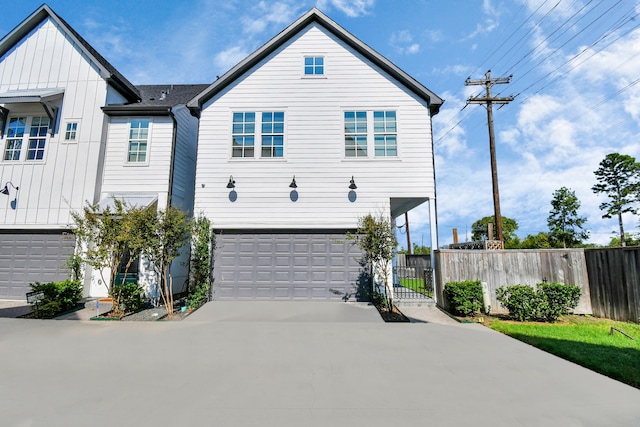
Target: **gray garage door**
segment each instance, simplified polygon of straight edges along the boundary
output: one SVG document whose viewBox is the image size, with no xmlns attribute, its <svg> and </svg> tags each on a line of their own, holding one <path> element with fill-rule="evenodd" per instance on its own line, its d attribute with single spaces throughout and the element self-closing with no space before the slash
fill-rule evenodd
<svg viewBox="0 0 640 427">
<path fill-rule="evenodd" d="M 68 271 L 63 266 L 68 258 L 74 251 L 75 241 L 73 234 L 51 233 L 22 233 L 0 234 L 0 298 L 25 300 L 25 293 L 30 291 L 29 283 L 63 280 L 68 277 Z"/>
<path fill-rule="evenodd" d="M 260 300 L 283 299 L 336 299 L 364 299 L 368 282 L 364 269 L 359 262 L 361 255 L 359 248 L 347 241 L 343 233 L 323 234 L 304 233 L 258 234 L 222 233 L 217 236 L 216 243 L 217 247 L 214 268 L 214 299 L 255 299 Z"/>
</svg>

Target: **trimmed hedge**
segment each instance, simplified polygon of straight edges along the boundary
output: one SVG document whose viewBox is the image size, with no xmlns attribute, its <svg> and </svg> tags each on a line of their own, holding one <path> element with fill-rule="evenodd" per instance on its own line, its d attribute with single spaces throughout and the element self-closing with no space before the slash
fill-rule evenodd
<svg viewBox="0 0 640 427">
<path fill-rule="evenodd" d="M 565 285 L 557 283 L 538 283 L 535 289 L 527 285 L 516 285 L 497 288 L 496 293 L 497 300 L 508 310 L 511 317 L 516 320 L 523 321 L 530 321 L 534 320 L 550 322 L 556 321 L 562 315 L 566 315 L 573 309 L 577 307 L 581 293 L 580 288 L 575 285 Z"/>
<path fill-rule="evenodd" d="M 472 281 L 452 282 L 446 283 L 443 292 L 452 314 L 460 316 L 475 316 L 482 306 L 483 297 L 482 292 L 482 288 L 480 280 Z"/>
</svg>

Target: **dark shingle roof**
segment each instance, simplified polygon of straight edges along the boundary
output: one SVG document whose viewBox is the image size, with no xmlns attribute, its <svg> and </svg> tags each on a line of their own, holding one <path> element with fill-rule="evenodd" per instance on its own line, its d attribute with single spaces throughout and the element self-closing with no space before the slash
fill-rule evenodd
<svg viewBox="0 0 640 427">
<path fill-rule="evenodd" d="M 0 41 L 0 57 L 7 52 L 43 21 L 49 17 L 67 32 L 69 37 L 76 42 L 86 55 L 99 66 L 103 68 L 101 75 L 106 80 L 124 96 L 130 102 L 137 102 L 140 98 L 140 94 L 134 85 L 130 82 L 119 72 L 65 21 L 60 17 L 47 5 L 44 4 L 35 11 Z"/>
<path fill-rule="evenodd" d="M 191 84 L 177 85 L 166 84 L 162 85 L 140 85 L 136 87 L 141 96 L 141 101 L 135 103 L 123 104 L 112 104 L 101 108 L 108 115 L 112 116 L 135 115 L 148 115 L 161 116 L 168 115 L 171 111 L 172 107 L 179 105 L 184 105 L 191 99 L 203 90 L 209 86 L 206 84 Z"/>
</svg>

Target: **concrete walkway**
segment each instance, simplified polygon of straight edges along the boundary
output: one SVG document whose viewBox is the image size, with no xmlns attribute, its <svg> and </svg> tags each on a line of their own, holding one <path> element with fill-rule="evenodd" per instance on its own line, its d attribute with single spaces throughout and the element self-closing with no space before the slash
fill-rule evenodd
<svg viewBox="0 0 640 427">
<path fill-rule="evenodd" d="M 5 426 L 103 426 L 124 425 L 147 426 L 167 425 L 212 426 L 463 426 L 640 426 L 640 391 L 477 325 L 446 325 L 435 323 L 384 324 L 373 317 L 367 307 L 341 303 L 227 303 L 211 302 L 182 322 L 111 322 L 49 321 L 0 318 L 0 425 Z"/>
</svg>

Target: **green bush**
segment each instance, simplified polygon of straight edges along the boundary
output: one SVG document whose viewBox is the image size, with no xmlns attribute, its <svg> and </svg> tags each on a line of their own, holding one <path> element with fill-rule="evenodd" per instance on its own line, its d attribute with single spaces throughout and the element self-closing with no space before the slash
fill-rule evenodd
<svg viewBox="0 0 640 427">
<path fill-rule="evenodd" d="M 82 284 L 78 281 L 67 280 L 60 282 L 39 283 L 39 282 L 30 285 L 33 292 L 40 292 L 44 295 L 39 301 L 31 303 L 35 307 L 34 316 L 41 318 L 51 318 L 60 313 L 71 310 L 77 306 L 82 298 Z"/>
<path fill-rule="evenodd" d="M 544 319 L 551 322 L 556 320 L 562 315 L 568 314 L 571 310 L 576 308 L 579 302 L 581 291 L 579 287 L 575 285 L 566 285 L 555 283 L 541 283 L 537 285 L 537 292 L 541 293 L 544 297 L 545 304 L 541 310 Z"/>
<path fill-rule="evenodd" d="M 539 311 L 541 303 L 538 293 L 531 287 L 527 285 L 512 285 L 514 286 L 501 287 L 496 290 L 496 298 L 504 307 L 508 309 L 511 317 L 517 320 L 522 321 L 537 319 L 539 316 Z"/>
<path fill-rule="evenodd" d="M 557 283 L 541 283 L 536 286 L 536 289 L 526 285 L 517 285 L 498 288 L 496 292 L 497 299 L 504 307 L 508 309 L 511 317 L 520 321 L 526 321 L 537 320 L 551 322 L 555 321 L 562 315 L 569 314 L 570 310 L 574 309 L 578 304 L 581 292 L 579 287 L 575 285 L 565 285 Z"/>
<path fill-rule="evenodd" d="M 144 307 L 145 303 L 143 296 L 143 290 L 137 282 L 127 282 L 127 283 L 115 285 L 112 291 L 115 298 L 113 299 L 120 302 L 120 311 L 125 314 L 134 312 Z"/>
<path fill-rule="evenodd" d="M 444 295 L 449 305 L 450 309 L 454 315 L 465 316 L 474 316 L 481 308 L 483 299 L 481 282 L 478 280 L 476 281 L 451 282 L 445 284 L 444 291 Z"/>
</svg>

